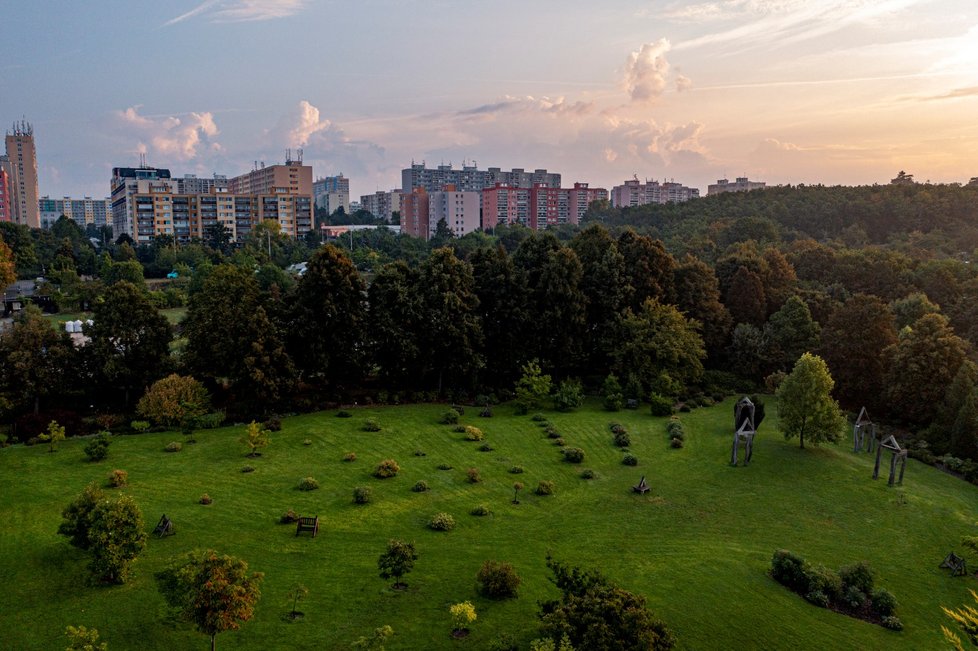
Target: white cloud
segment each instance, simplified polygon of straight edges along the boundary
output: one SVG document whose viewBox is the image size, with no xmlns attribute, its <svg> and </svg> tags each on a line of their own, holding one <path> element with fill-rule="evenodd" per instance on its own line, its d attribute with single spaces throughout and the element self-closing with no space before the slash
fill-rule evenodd
<svg viewBox="0 0 978 651">
<path fill-rule="evenodd" d="M 207 18 L 212 22 L 246 22 L 267 20 L 288 17 L 302 10 L 306 4 L 308 0 L 206 0 L 194 8 L 166 22 L 163 26 L 170 26 L 201 15 Z"/>
<path fill-rule="evenodd" d="M 667 39 L 663 38 L 655 42 L 643 44 L 639 50 L 630 53 L 626 61 L 622 83 L 623 87 L 633 101 L 646 102 L 653 100 L 660 96 L 666 88 L 670 65 L 664 55 L 672 48 L 670 43 Z"/>
<path fill-rule="evenodd" d="M 163 158 L 185 161 L 195 158 L 202 147 L 211 151 L 220 151 L 221 145 L 213 139 L 220 133 L 211 112 L 193 112 L 180 116 L 167 116 L 153 117 L 140 115 L 138 105 L 114 113 L 116 124 L 126 136 L 137 139 L 136 151 L 143 153 L 151 153 Z"/>
</svg>

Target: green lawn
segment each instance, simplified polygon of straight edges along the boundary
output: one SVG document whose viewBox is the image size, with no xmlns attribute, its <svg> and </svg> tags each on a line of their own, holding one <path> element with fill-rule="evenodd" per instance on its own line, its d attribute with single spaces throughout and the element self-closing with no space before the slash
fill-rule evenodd
<svg viewBox="0 0 978 651">
<path fill-rule="evenodd" d="M 970 602 L 971 578 L 951 578 L 937 566 L 963 535 L 974 534 L 976 487 L 910 460 L 903 488 L 871 480 L 872 458 L 850 453 L 846 444 L 802 451 L 776 434 L 773 399 L 756 441 L 751 467 L 728 467 L 732 400 L 718 406 L 682 415 L 688 434 L 684 450 L 669 449 L 663 420 L 637 412 L 605 413 L 593 405 L 572 414 L 547 413 L 570 445 L 583 448 L 588 456 L 580 467 L 562 463 L 559 450 L 528 417 L 516 417 L 509 406 L 498 407 L 494 418 L 482 419 L 470 408 L 462 421 L 483 428 L 495 450 L 487 453 L 437 421 L 445 406 L 360 408 L 347 420 L 325 412 L 286 419 L 261 459 L 248 460 L 238 440 L 244 426 L 199 432 L 199 442 L 171 455 L 162 450 L 178 433 L 117 437 L 105 462 L 85 462 L 82 441 L 68 440 L 57 453 L 19 446 L 0 450 L 0 586 L 0 630 L 5 649 L 63 649 L 66 624 L 96 627 L 112 649 L 204 649 L 207 638 L 169 619 L 151 574 L 188 550 L 209 547 L 244 558 L 266 575 L 255 619 L 218 638 L 219 649 L 346 649 L 351 641 L 385 623 L 396 630 L 388 649 L 484 649 L 501 632 L 515 633 L 525 650 L 536 631 L 537 601 L 555 596 L 544 563 L 548 551 L 562 561 L 600 569 L 624 587 L 647 596 L 650 607 L 675 630 L 683 649 L 942 649 L 940 606 Z M 178 535 L 150 540 L 128 585 L 106 588 L 87 585 L 86 556 L 55 534 L 62 509 L 91 480 L 103 481 L 113 468 L 125 468 L 150 529 L 163 512 L 173 519 Z M 772 554 L 783 547 L 832 568 L 865 558 L 877 569 L 878 583 L 895 593 L 906 629 L 899 634 L 810 605 L 766 576 Z M 476 570 L 488 557 L 513 562 L 524 581 L 518 601 L 490 602 L 474 593 Z M 393 536 L 415 542 L 420 555 L 405 592 L 394 592 L 376 573 L 376 559 Z M 469 598 L 479 614 L 469 639 L 451 639 L 448 605 Z M 294 537 L 294 527 L 276 523 L 287 508 L 322 517 L 319 537 Z M 639 467 L 624 467 L 607 425 L 613 419 L 628 425 Z M 301 623 L 285 623 L 288 588 L 297 581 L 310 588 Z M 451 533 L 435 533 L 424 527 L 429 516 L 440 510 L 454 514 L 459 526 Z M 391 457 L 401 464 L 401 474 L 385 481 L 370 477 L 378 461 Z M 354 486 L 371 486 L 373 503 L 357 507 L 351 501 Z M 529 489 L 545 478 L 557 482 L 554 497 L 537 497 Z M 323 487 L 308 494 L 294 490 L 297 480 L 311 474 Z M 380 434 L 359 431 L 365 417 L 376 416 L 385 428 Z M 481 502 L 491 505 L 495 515 L 478 519 L 467 512 Z M 521 505 L 510 504 L 514 479 L 526 483 Z M 653 488 L 645 497 L 630 492 L 643 473 Z M 464 481 L 467 467 L 478 467 L 484 482 L 473 485 Z M 429 494 L 409 490 L 420 478 L 432 485 Z M 582 468 L 594 468 L 598 477 L 588 482 L 577 477 Z M 209 507 L 196 502 L 205 491 L 215 500 Z M 519 477 L 506 472 L 515 463 L 527 468 Z M 352 450 L 359 458 L 351 464 L 341 461 Z M 249 475 L 239 472 L 248 463 L 258 469 Z"/>
<path fill-rule="evenodd" d="M 68 313 L 48 314 L 43 315 L 58 331 L 64 331 L 64 322 L 78 320 L 85 321 L 92 318 L 92 312 L 72 312 Z M 183 319 L 187 312 L 187 308 L 183 307 L 163 309 L 159 311 L 167 318 L 171 325 L 176 325 Z"/>
</svg>

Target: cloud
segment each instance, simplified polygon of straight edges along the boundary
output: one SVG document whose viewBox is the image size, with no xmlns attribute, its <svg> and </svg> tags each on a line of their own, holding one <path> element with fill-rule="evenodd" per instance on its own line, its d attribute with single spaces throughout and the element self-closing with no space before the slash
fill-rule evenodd
<svg viewBox="0 0 978 651">
<path fill-rule="evenodd" d="M 946 93 L 942 94 L 916 98 L 921 101 L 928 101 L 949 99 L 978 96 L 978 86 L 974 86 L 972 87 L 967 87 L 954 89 Z"/>
<path fill-rule="evenodd" d="M 643 44 L 639 50 L 630 53 L 626 61 L 622 83 L 623 87 L 633 101 L 646 102 L 656 99 L 665 91 L 670 65 L 664 56 L 671 48 L 671 43 L 667 39 L 663 38 L 655 42 Z"/>
<path fill-rule="evenodd" d="M 689 90 L 692 86 L 692 80 L 684 75 L 682 74 L 677 74 L 675 81 L 676 88 L 677 92 L 683 92 Z"/>
<path fill-rule="evenodd" d="M 247 22 L 267 20 L 288 17 L 302 10 L 306 4 L 307 0 L 206 0 L 194 8 L 166 22 L 163 26 L 170 26 L 200 15 L 207 17 L 212 22 Z"/>
<path fill-rule="evenodd" d="M 152 153 L 160 157 L 185 161 L 195 158 L 202 147 L 212 151 L 221 151 L 221 145 L 213 139 L 220 133 L 211 112 L 191 112 L 180 117 L 172 116 L 151 117 L 139 114 L 140 106 L 134 106 L 114 113 L 115 122 L 124 135 L 137 139 L 137 150 L 141 153 Z"/>
</svg>

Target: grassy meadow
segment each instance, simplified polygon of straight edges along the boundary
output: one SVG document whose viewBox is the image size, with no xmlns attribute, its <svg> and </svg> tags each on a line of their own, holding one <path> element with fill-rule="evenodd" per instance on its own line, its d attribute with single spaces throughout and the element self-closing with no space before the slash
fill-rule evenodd
<svg viewBox="0 0 978 651">
<path fill-rule="evenodd" d="M 64 649 L 66 624 L 96 627 L 111 650 L 207 649 L 207 637 L 170 618 L 152 574 L 194 548 L 211 548 L 243 558 L 265 576 L 255 618 L 237 631 L 218 635 L 218 649 L 347 649 L 352 641 L 387 623 L 396 631 L 387 649 L 485 649 L 502 633 L 513 634 L 524 650 L 536 635 L 538 601 L 557 596 L 544 563 L 548 553 L 565 562 L 599 569 L 623 587 L 646 596 L 651 610 L 675 631 L 681 649 L 942 649 L 942 607 L 969 603 L 974 578 L 952 578 L 937 566 L 963 535 L 976 534 L 976 487 L 910 459 L 903 487 L 887 487 L 888 462 L 874 483 L 871 455 L 850 453 L 851 443 L 802 450 L 775 431 L 776 407 L 771 398 L 749 467 L 729 467 L 733 398 L 720 404 L 681 415 L 687 432 L 685 449 L 669 449 L 664 420 L 641 412 L 604 413 L 595 402 L 573 413 L 544 412 L 570 445 L 586 450 L 583 464 L 569 465 L 538 425 L 504 404 L 487 420 L 470 407 L 460 422 L 482 428 L 494 449 L 488 453 L 438 421 L 446 405 L 355 408 L 345 420 L 330 412 L 288 417 L 260 458 L 246 459 L 241 426 L 198 432 L 198 442 L 175 454 L 162 451 L 166 443 L 183 438 L 174 432 L 115 437 L 106 461 L 91 464 L 82 453 L 85 440 L 66 440 L 54 454 L 42 446 L 0 449 L 0 637 L 9 649 Z M 150 539 L 126 586 L 98 587 L 88 583 L 87 555 L 56 534 L 62 508 L 93 480 L 101 483 L 115 467 L 129 471 L 130 487 L 122 489 L 136 497 L 150 531 L 163 512 L 173 519 L 177 535 Z M 877 570 L 877 583 L 895 594 L 906 630 L 899 633 L 812 606 L 768 577 L 771 555 L 783 547 L 831 568 L 865 559 Z M 475 575 L 483 560 L 511 561 L 523 579 L 519 599 L 495 603 L 475 593 Z M 402 592 L 377 576 L 376 560 L 391 537 L 415 542 L 420 557 Z M 471 599 L 479 615 L 467 639 L 451 638 L 449 605 Z M 295 526 L 277 523 L 288 508 L 321 518 L 319 537 L 295 537 Z M 608 428 L 613 420 L 627 425 L 639 466 L 627 468 Z M 288 622 L 288 589 L 297 582 L 309 587 L 301 621 Z M 440 510 L 454 515 L 458 527 L 449 533 L 427 530 L 428 517 Z M 378 461 L 395 458 L 402 469 L 396 478 L 379 480 L 370 476 Z M 354 506 L 351 493 L 358 485 L 372 488 L 372 503 Z M 541 479 L 556 482 L 556 494 L 544 498 L 531 492 Z M 305 475 L 317 478 L 321 489 L 303 493 L 294 487 Z M 653 490 L 642 497 L 630 491 L 644 474 Z M 366 417 L 376 417 L 384 429 L 376 433 L 360 431 Z M 519 505 L 511 504 L 514 480 L 526 484 Z M 474 517 L 468 511 L 480 504 L 491 506 L 492 516 Z M 470 485 L 465 470 L 478 467 L 483 481 Z M 432 487 L 426 494 L 410 490 L 422 478 Z M 596 471 L 593 481 L 578 477 L 584 467 Z M 203 492 L 214 498 L 210 506 L 197 503 Z M 526 468 L 520 476 L 507 472 L 515 464 Z M 347 452 L 357 453 L 356 462 L 342 461 Z"/>
</svg>

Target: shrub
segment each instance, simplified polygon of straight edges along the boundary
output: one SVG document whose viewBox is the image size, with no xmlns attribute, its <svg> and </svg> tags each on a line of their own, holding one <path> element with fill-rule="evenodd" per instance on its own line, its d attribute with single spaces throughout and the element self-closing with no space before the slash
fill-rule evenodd
<svg viewBox="0 0 978 651">
<path fill-rule="evenodd" d="M 586 480 L 590 480 L 595 478 L 596 474 L 592 469 L 585 469 L 580 473 L 580 477 Z"/>
<path fill-rule="evenodd" d="M 577 464 L 583 462 L 585 454 L 583 449 L 579 448 L 568 447 L 568 448 L 563 449 L 562 453 L 566 462 Z"/>
<path fill-rule="evenodd" d="M 418 480 L 414 485 L 411 490 L 414 492 L 426 492 L 430 490 L 429 486 L 427 482 L 423 480 Z"/>
<path fill-rule="evenodd" d="M 211 504 L 213 500 L 212 499 L 207 493 L 203 493 L 199 499 L 199 503 L 203 505 L 207 505 Z"/>
<path fill-rule="evenodd" d="M 581 383 L 575 380 L 566 380 L 561 382 L 553 398 L 555 409 L 562 412 L 569 412 L 579 407 L 583 402 L 583 393 Z"/>
<path fill-rule="evenodd" d="M 466 472 L 467 481 L 470 483 L 478 483 L 482 480 L 479 471 L 475 468 L 469 468 Z"/>
<path fill-rule="evenodd" d="M 478 516 L 482 517 L 491 515 L 491 511 L 489 507 L 484 504 L 480 504 L 473 508 L 470 512 L 471 515 Z"/>
<path fill-rule="evenodd" d="M 827 608 L 830 602 L 828 596 L 822 591 L 815 590 L 810 592 L 805 595 L 805 599 L 816 606 Z"/>
<path fill-rule="evenodd" d="M 622 430 L 618 432 L 614 435 L 614 444 L 618 447 L 622 448 L 626 448 L 630 446 L 630 437 L 627 431 Z"/>
<path fill-rule="evenodd" d="M 302 441 L 304 446 L 308 446 L 312 445 L 312 440 L 307 438 Z"/>
<path fill-rule="evenodd" d="M 466 426 L 461 424 L 460 424 L 453 426 L 452 431 L 456 433 L 463 433 L 463 435 L 466 431 Z"/>
<path fill-rule="evenodd" d="M 553 439 L 554 446 L 555 445 L 560 447 L 564 447 L 566 444 L 566 440 L 561 437 L 560 437 Z"/>
<path fill-rule="evenodd" d="M 477 617 L 475 609 L 471 602 L 466 601 L 461 603 L 453 604 L 449 609 L 452 617 L 453 627 L 453 632 L 460 632 L 468 630 L 468 625 L 475 621 Z"/>
<path fill-rule="evenodd" d="M 623 457 L 622 464 L 628 466 L 638 466 L 638 459 L 633 455 L 627 452 Z"/>
<path fill-rule="evenodd" d="M 380 462 L 375 470 L 373 474 L 375 478 L 382 479 L 391 478 L 397 475 L 399 471 L 399 466 L 395 460 L 391 459 L 387 459 Z"/>
<path fill-rule="evenodd" d="M 128 474 L 126 470 L 116 469 L 111 472 L 108 479 L 109 486 L 118 488 L 126 486 L 128 483 Z"/>
<path fill-rule="evenodd" d="M 867 598 L 865 594 L 853 585 L 844 587 L 842 598 L 843 602 L 852 609 L 858 609 L 864 604 Z"/>
<path fill-rule="evenodd" d="M 609 428 L 614 435 L 620 432 L 624 432 L 627 433 L 627 428 L 619 423 L 615 422 L 609 423 Z"/>
<path fill-rule="evenodd" d="M 903 630 L 903 626 L 902 622 L 898 617 L 894 616 L 884 616 L 881 622 L 884 627 L 891 630 L 899 631 Z"/>
<path fill-rule="evenodd" d="M 530 417 L 531 421 L 538 422 L 546 422 L 546 416 L 541 413 L 535 413 Z"/>
<path fill-rule="evenodd" d="M 150 424 L 148 421 L 134 420 L 130 424 L 130 428 L 137 433 L 144 433 L 150 428 Z"/>
<path fill-rule="evenodd" d="M 379 423 L 376 418 L 371 417 L 366 419 L 363 426 L 363 430 L 369 432 L 378 432 L 382 429 Z"/>
<path fill-rule="evenodd" d="M 774 553 L 771 564 L 771 575 L 773 579 L 792 590 L 799 593 L 804 594 L 808 592 L 808 579 L 805 569 L 805 562 L 803 558 L 787 550 L 780 549 Z"/>
<path fill-rule="evenodd" d="M 433 530 L 440 531 L 451 531 L 455 526 L 455 520 L 449 513 L 440 512 L 431 517 L 428 523 L 428 527 Z"/>
<path fill-rule="evenodd" d="M 298 490 L 303 491 L 310 491 L 318 489 L 319 485 L 317 480 L 310 476 L 301 479 L 297 486 Z"/>
<path fill-rule="evenodd" d="M 352 417 L 352 413 L 348 411 L 344 410 L 341 410 L 337 412 L 336 417 L 341 418 L 348 418 Z"/>
<path fill-rule="evenodd" d="M 680 428 L 670 433 L 669 434 L 670 439 L 677 439 L 681 441 L 685 439 L 685 433 L 684 429 Z"/>
<path fill-rule="evenodd" d="M 844 588 L 853 587 L 865 595 L 873 593 L 874 581 L 873 569 L 865 562 L 860 562 L 855 564 L 842 567 L 838 573 L 841 583 Z"/>
<path fill-rule="evenodd" d="M 371 489 L 367 487 L 355 487 L 353 491 L 353 499 L 354 503 L 360 505 L 369 503 L 371 496 Z"/>
<path fill-rule="evenodd" d="M 357 457 L 356 453 L 353 452 L 349 452 L 344 455 L 342 460 L 345 462 L 351 462 L 356 461 Z"/>
<path fill-rule="evenodd" d="M 603 404 L 605 410 L 615 412 L 620 411 L 624 405 L 624 397 L 622 389 L 617 377 L 611 373 L 604 381 L 602 391 L 604 397 Z"/>
<path fill-rule="evenodd" d="M 679 410 L 680 412 L 684 413 L 688 413 L 692 410 L 691 409 L 690 405 L 684 403 L 684 404 L 680 405 Z"/>
<path fill-rule="evenodd" d="M 519 651 L 519 646 L 517 640 L 511 635 L 507 633 L 503 633 L 491 641 L 488 648 L 488 651 Z"/>
<path fill-rule="evenodd" d="M 473 426 L 465 426 L 465 436 L 466 440 L 471 441 L 482 441 L 484 438 L 484 434 L 481 429 L 477 428 Z"/>
<path fill-rule="evenodd" d="M 441 463 L 436 467 L 440 470 L 452 470 L 453 468 L 454 467 L 449 464 L 445 463 Z"/>
<path fill-rule="evenodd" d="M 182 444 L 177 441 L 172 441 L 165 445 L 164 451 L 169 452 L 178 452 L 182 450 Z"/>
<path fill-rule="evenodd" d="M 897 601 L 893 594 L 883 588 L 878 588 L 871 593 L 871 602 L 873 612 L 884 619 L 894 613 L 897 607 Z"/>
<path fill-rule="evenodd" d="M 482 595 L 492 599 L 503 599 L 516 598 L 521 580 L 510 563 L 486 560 L 482 565 L 477 574 L 478 591 Z"/>
<path fill-rule="evenodd" d="M 137 411 L 140 416 L 158 425 L 168 428 L 175 427 L 188 420 L 195 420 L 207 413 L 210 406 L 210 395 L 201 383 L 193 377 L 172 374 L 155 382 L 138 402 Z"/>
<path fill-rule="evenodd" d="M 494 448 L 488 443 L 483 443 L 483 444 L 479 446 L 478 450 L 482 452 L 489 452 L 493 451 Z"/>
<path fill-rule="evenodd" d="M 110 434 L 107 432 L 101 432 L 94 438 L 88 442 L 84 448 L 84 452 L 88 456 L 89 460 L 94 462 L 104 460 L 108 454 L 108 448 L 111 442 Z"/>
<path fill-rule="evenodd" d="M 298 522 L 300 516 L 292 509 L 288 509 L 280 518 L 280 523 L 285 524 L 289 524 Z"/>
<path fill-rule="evenodd" d="M 842 583 L 837 573 L 830 569 L 820 565 L 814 566 L 807 566 L 805 571 L 808 581 L 808 588 L 809 592 L 822 592 L 828 597 L 829 601 L 834 601 L 842 596 Z"/>
<path fill-rule="evenodd" d="M 197 426 L 201 429 L 214 429 L 219 427 L 225 422 L 225 416 L 224 412 L 219 411 L 205 414 L 197 418 L 196 421 Z"/>
<path fill-rule="evenodd" d="M 418 449 L 414 451 L 414 456 L 417 457 L 426 457 L 426 453 L 422 450 Z"/>
<path fill-rule="evenodd" d="M 681 421 L 678 417 L 674 416 L 667 421 L 666 428 L 667 432 L 671 435 L 675 433 L 684 433 L 684 427 Z"/>
<path fill-rule="evenodd" d="M 549 496 L 554 494 L 555 490 L 555 482 L 548 480 L 544 480 L 539 482 L 537 487 L 534 492 L 538 495 L 543 496 Z"/>
<path fill-rule="evenodd" d="M 491 408 L 487 405 L 480 410 L 479 416 L 485 418 L 490 418 L 493 416 Z"/>
<path fill-rule="evenodd" d="M 556 439 L 561 437 L 561 435 L 557 429 L 552 425 L 548 424 L 545 429 L 548 438 L 552 439 Z"/>
<path fill-rule="evenodd" d="M 439 419 L 439 423 L 449 425 L 453 425 L 458 423 L 460 414 L 454 409 L 450 409 L 443 413 Z"/>
<path fill-rule="evenodd" d="M 251 473 L 255 471 L 255 467 L 248 465 L 241 467 L 241 472 L 247 474 L 247 473 Z"/>
<path fill-rule="evenodd" d="M 272 432 L 276 432 L 280 431 L 282 427 L 281 420 L 277 417 L 271 417 L 265 421 L 262 425 L 262 429 L 268 430 Z"/>
<path fill-rule="evenodd" d="M 654 392 L 649 398 L 651 415 L 659 417 L 668 416 L 672 414 L 673 410 L 673 405 L 670 399 Z"/>
<path fill-rule="evenodd" d="M 509 469 L 509 473 L 514 474 L 523 474 L 525 471 L 524 467 L 520 465 L 514 465 Z"/>
<path fill-rule="evenodd" d="M 674 449 L 680 449 L 684 447 L 684 441 L 680 438 L 672 438 L 670 441 L 670 446 Z"/>
</svg>

